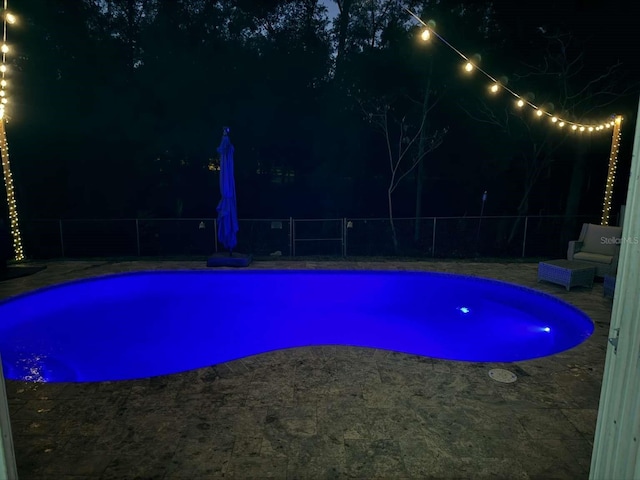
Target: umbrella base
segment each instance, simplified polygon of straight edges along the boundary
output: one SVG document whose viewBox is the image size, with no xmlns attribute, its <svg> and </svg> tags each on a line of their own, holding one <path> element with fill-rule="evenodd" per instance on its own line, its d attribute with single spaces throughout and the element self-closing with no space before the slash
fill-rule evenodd
<svg viewBox="0 0 640 480">
<path fill-rule="evenodd" d="M 247 255 L 236 253 L 235 252 L 230 256 L 228 252 L 221 252 L 214 254 L 208 258 L 207 263 L 207 267 L 247 267 L 251 263 L 252 259 L 252 255 Z"/>
</svg>

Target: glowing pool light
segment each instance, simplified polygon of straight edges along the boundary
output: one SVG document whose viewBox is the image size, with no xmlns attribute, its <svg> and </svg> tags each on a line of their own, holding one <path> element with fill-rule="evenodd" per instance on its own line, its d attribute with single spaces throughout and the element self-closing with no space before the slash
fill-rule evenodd
<svg viewBox="0 0 640 480">
<path fill-rule="evenodd" d="M 592 335 L 593 323 L 582 311 L 549 295 L 507 283 L 464 276 L 423 272 L 319 271 L 160 271 L 113 275 L 61 284 L 0 302 L 0 351 L 7 379 L 55 382 L 82 382 L 133 379 L 186 371 L 278 349 L 316 345 L 347 345 L 377 348 L 452 360 L 490 362 L 511 362 L 546 356 L 575 347 Z"/>
</svg>

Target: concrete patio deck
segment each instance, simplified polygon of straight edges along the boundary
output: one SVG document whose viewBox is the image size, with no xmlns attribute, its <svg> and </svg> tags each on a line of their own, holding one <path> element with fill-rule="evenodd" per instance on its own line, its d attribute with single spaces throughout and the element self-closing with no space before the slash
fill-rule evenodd
<svg viewBox="0 0 640 480">
<path fill-rule="evenodd" d="M 611 300 L 603 297 L 603 284 L 567 291 L 560 286 L 536 282 L 537 263 L 522 263 L 325 261 L 321 262 L 278 260 L 252 263 L 249 269 L 363 269 L 439 271 L 468 274 L 508 281 L 555 295 L 585 311 L 595 323 L 594 335 L 575 349 L 542 359 L 503 364 L 453 362 L 372 349 L 345 347 L 307 347 L 274 352 L 179 374 L 132 381 L 76 384 L 40 384 L 6 381 L 15 448 L 20 479 L 116 479 L 315 478 L 431 478 L 586 479 L 588 475 L 611 312 Z M 206 269 L 204 260 L 197 262 L 130 261 L 71 261 L 49 262 L 46 269 L 30 276 L 0 282 L 0 299 L 69 280 L 127 271 L 165 269 Z M 497 383 L 487 375 L 491 368 L 504 368 L 518 375 L 516 383 Z"/>
</svg>

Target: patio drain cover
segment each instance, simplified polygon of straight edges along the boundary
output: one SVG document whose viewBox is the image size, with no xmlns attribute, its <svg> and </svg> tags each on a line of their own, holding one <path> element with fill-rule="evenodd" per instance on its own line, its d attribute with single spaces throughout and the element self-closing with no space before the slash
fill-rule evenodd
<svg viewBox="0 0 640 480">
<path fill-rule="evenodd" d="M 505 383 L 512 383 L 517 380 L 517 376 L 511 372 L 507 370 L 503 369 L 493 369 L 489 371 L 489 376 L 494 380 L 498 382 Z"/>
</svg>

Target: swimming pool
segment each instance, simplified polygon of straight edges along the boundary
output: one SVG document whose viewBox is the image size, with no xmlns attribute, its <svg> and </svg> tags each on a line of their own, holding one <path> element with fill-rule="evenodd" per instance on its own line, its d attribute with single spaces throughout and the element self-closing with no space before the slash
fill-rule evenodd
<svg viewBox="0 0 640 480">
<path fill-rule="evenodd" d="M 426 272 L 354 271 L 156 271 L 112 275 L 70 282 L 19 296 L 0 303 L 0 348 L 5 376 L 10 379 L 45 382 L 81 382 L 134 379 L 181 372 L 278 349 L 316 345 L 347 345 L 384 349 L 444 359 L 484 362 L 512 362 L 547 356 L 575 347 L 593 334 L 593 323 L 586 314 L 559 299 L 534 290 L 502 282 L 466 276 Z"/>
</svg>

